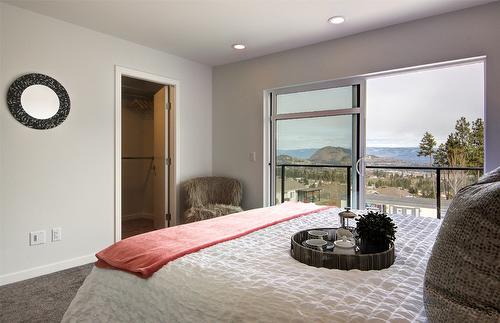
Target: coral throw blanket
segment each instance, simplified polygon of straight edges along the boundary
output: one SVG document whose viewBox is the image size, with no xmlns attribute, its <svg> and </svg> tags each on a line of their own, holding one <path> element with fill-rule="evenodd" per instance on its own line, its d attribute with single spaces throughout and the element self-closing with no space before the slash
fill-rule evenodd
<svg viewBox="0 0 500 323">
<path fill-rule="evenodd" d="M 149 277 L 166 264 L 171 261 L 204 248 L 226 241 L 237 238 L 263 228 L 301 216 L 320 211 L 330 207 L 321 207 L 311 203 L 286 202 L 281 205 L 236 213 L 225 216 L 154 231 L 129 238 L 116 243 L 96 254 L 98 259 L 96 266 L 103 268 L 110 268 L 124 270 L 145 278 Z"/>
</svg>

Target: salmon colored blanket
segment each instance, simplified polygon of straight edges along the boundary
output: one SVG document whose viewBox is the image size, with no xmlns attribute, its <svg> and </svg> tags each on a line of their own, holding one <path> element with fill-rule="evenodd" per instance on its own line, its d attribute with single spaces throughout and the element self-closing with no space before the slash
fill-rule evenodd
<svg viewBox="0 0 500 323">
<path fill-rule="evenodd" d="M 124 270 L 145 278 L 149 277 L 162 267 L 169 262 L 186 255 L 225 241 L 231 240 L 272 225 L 301 216 L 320 211 L 330 207 L 323 207 L 310 203 L 286 202 L 277 206 L 250 210 L 211 219 L 154 231 L 129 238 L 116 243 L 96 254 L 98 259 L 96 266 L 103 268 L 110 268 Z"/>
</svg>

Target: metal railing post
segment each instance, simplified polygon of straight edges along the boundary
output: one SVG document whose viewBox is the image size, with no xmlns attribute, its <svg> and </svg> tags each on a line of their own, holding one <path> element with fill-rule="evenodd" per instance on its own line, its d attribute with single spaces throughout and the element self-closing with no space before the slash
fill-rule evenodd
<svg viewBox="0 0 500 323">
<path fill-rule="evenodd" d="M 349 167 L 346 167 L 347 173 L 347 182 L 346 180 L 347 188 L 347 206 L 350 207 L 351 205 L 351 166 L 347 166 Z"/>
<path fill-rule="evenodd" d="M 441 199 L 440 201 L 441 193 L 441 170 L 440 168 L 436 168 L 436 200 L 437 214 L 437 218 L 440 219 L 441 219 Z"/>
<path fill-rule="evenodd" d="M 285 165 L 281 165 L 281 203 L 283 203 L 285 198 L 285 191 L 284 193 L 285 185 Z"/>
</svg>

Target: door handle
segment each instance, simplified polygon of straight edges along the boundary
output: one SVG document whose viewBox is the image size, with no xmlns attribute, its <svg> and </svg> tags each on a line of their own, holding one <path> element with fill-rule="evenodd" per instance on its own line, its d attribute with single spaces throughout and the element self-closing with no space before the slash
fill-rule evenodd
<svg viewBox="0 0 500 323">
<path fill-rule="evenodd" d="M 360 170 L 360 165 L 364 158 L 364 157 L 360 158 L 359 158 L 356 163 L 355 166 L 356 171 L 359 176 L 364 176 L 363 172 Z"/>
</svg>

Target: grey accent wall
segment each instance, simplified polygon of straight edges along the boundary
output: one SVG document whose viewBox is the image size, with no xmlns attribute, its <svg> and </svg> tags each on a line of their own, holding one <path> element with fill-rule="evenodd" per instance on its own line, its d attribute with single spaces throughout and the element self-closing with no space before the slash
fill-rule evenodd
<svg viewBox="0 0 500 323">
<path fill-rule="evenodd" d="M 262 152 L 264 124 L 263 119 L 263 93 L 265 89 L 338 78 L 457 59 L 487 55 L 486 72 L 486 168 L 490 170 L 500 165 L 500 76 L 500 3 L 495 3 L 389 27 L 246 61 L 215 67 L 213 73 L 213 174 L 237 177 L 244 183 L 243 207 L 248 208 L 261 207 L 263 203 L 263 157 Z M 257 152 L 257 162 L 250 161 L 248 154 L 253 151 Z"/>
</svg>

